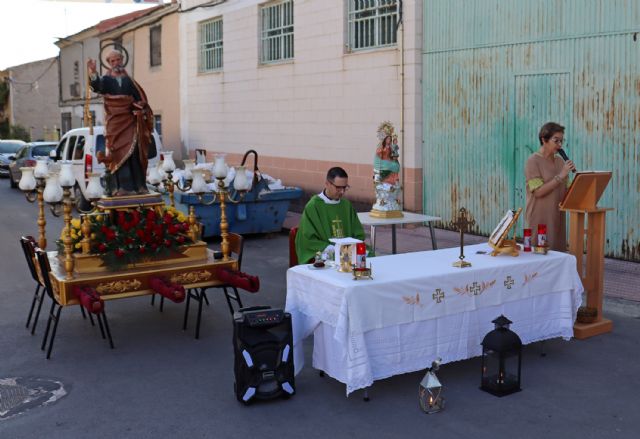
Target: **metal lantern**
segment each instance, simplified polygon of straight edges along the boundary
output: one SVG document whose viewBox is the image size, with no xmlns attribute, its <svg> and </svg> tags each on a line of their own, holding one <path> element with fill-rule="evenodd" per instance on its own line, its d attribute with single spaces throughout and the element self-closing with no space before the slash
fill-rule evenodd
<svg viewBox="0 0 640 439">
<path fill-rule="evenodd" d="M 442 360 L 439 358 L 433 362 L 431 368 L 428 368 L 426 374 L 422 380 L 419 387 L 419 401 L 421 409 L 426 413 L 430 414 L 438 412 L 444 408 L 444 399 L 442 396 L 442 386 L 435 373 L 438 370 Z"/>
<path fill-rule="evenodd" d="M 492 321 L 496 327 L 484 337 L 483 341 L 481 389 L 499 397 L 520 391 L 521 375 L 522 342 L 518 335 L 509 329 L 509 324 L 514 323 L 502 315 Z"/>
</svg>

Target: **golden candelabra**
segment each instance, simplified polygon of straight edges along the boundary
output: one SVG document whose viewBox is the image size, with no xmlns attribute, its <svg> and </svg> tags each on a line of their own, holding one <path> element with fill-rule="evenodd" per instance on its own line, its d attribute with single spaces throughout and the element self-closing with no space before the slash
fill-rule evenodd
<svg viewBox="0 0 640 439">
<path fill-rule="evenodd" d="M 217 181 L 218 191 L 212 193 L 212 198 L 210 201 L 204 202 L 204 193 L 196 193 L 197 198 L 199 203 L 208 206 L 212 205 L 219 200 L 220 206 L 220 221 L 221 243 L 221 248 L 223 255 L 223 261 L 229 261 L 229 251 L 228 230 L 229 226 L 226 214 L 226 201 L 236 204 L 242 202 L 246 194 L 246 190 L 238 190 L 235 192 L 239 194 L 237 199 L 232 196 L 224 184 L 225 177 L 216 177 Z"/>
</svg>

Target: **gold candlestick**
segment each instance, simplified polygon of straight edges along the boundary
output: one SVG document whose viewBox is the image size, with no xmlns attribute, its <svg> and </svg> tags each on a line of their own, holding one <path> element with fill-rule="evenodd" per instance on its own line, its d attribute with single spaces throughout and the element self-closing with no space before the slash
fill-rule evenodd
<svg viewBox="0 0 640 439">
<path fill-rule="evenodd" d="M 86 214 L 81 215 L 82 222 L 81 229 L 83 236 L 81 243 L 82 247 L 82 254 L 89 254 L 91 251 L 91 237 L 90 239 L 91 230 L 89 216 Z"/>
<path fill-rule="evenodd" d="M 228 225 L 226 214 L 225 198 L 229 195 L 225 189 L 223 179 L 218 179 L 218 183 L 220 200 L 220 223 L 221 237 L 222 241 L 221 244 L 221 248 L 223 255 L 223 261 L 228 261 L 229 259 Z"/>
<path fill-rule="evenodd" d="M 464 248 L 464 234 L 469 226 L 475 225 L 475 220 L 467 218 L 467 211 L 464 207 L 459 210 L 459 215 L 456 219 L 456 221 L 451 223 L 452 226 L 458 228 L 460 233 L 460 253 L 459 260 L 451 264 L 455 267 L 462 268 L 470 267 L 472 264 L 469 262 L 465 261 Z"/>
<path fill-rule="evenodd" d="M 47 245 L 46 234 L 46 225 L 45 210 L 43 193 L 44 191 L 44 179 L 38 179 L 37 190 L 38 214 L 37 224 L 39 229 L 38 245 L 40 249 L 45 250 Z"/>
<path fill-rule="evenodd" d="M 63 187 L 64 224 L 63 239 L 65 253 L 65 270 L 67 279 L 73 279 L 73 275 L 74 263 L 72 255 L 73 251 L 73 246 L 71 236 L 71 212 L 72 208 L 70 192 L 70 187 Z"/>
<path fill-rule="evenodd" d="M 175 188 L 174 187 L 174 183 L 172 177 L 172 172 L 168 172 L 167 174 L 168 174 L 166 181 L 166 188 L 169 195 L 170 203 L 171 207 L 175 208 L 174 193 Z"/>
<path fill-rule="evenodd" d="M 200 231 L 197 223 L 197 219 L 195 213 L 195 205 L 189 205 L 189 214 L 188 218 L 189 228 L 189 235 L 191 239 L 194 243 L 199 239 Z"/>
</svg>

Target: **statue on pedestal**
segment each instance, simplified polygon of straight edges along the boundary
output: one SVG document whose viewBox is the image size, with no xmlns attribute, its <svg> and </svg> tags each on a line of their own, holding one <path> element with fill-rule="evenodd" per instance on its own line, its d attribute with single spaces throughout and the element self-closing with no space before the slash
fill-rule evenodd
<svg viewBox="0 0 640 439">
<path fill-rule="evenodd" d="M 144 92 L 140 85 L 126 73 L 123 51 L 111 50 L 105 58 L 109 66 L 106 75 L 98 76 L 95 59 L 88 59 L 87 64 L 91 88 L 97 93 L 101 94 L 104 101 L 106 133 L 106 154 L 99 152 L 98 159 L 106 165 L 108 172 L 106 177 L 108 196 L 122 196 L 147 194 L 146 175 L 153 125 L 153 115 Z"/>
<path fill-rule="evenodd" d="M 377 135 L 379 140 L 374 159 L 373 169 L 374 173 L 373 178 L 376 195 L 376 201 L 370 213 L 370 216 L 380 218 L 394 218 L 403 217 L 402 208 L 400 204 L 401 194 L 401 185 L 399 176 L 400 166 L 398 159 L 399 155 L 399 148 L 397 142 L 397 137 L 393 126 L 390 122 L 386 121 L 380 124 Z"/>
</svg>

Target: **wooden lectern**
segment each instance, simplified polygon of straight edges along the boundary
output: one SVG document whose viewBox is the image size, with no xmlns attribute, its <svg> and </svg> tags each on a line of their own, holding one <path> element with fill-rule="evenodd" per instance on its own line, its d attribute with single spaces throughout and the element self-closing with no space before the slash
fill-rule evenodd
<svg viewBox="0 0 640 439">
<path fill-rule="evenodd" d="M 584 339 L 611 331 L 613 326 L 611 321 L 602 317 L 604 260 L 605 226 L 605 214 L 613 208 L 600 208 L 596 206 L 611 178 L 612 172 L 579 172 L 575 177 L 560 206 L 560 210 L 569 212 L 569 252 L 576 257 L 578 271 L 587 295 L 587 305 L 578 311 L 578 319 L 574 326 L 574 336 L 578 339 Z M 586 236 L 586 267 L 583 261 Z"/>
</svg>

